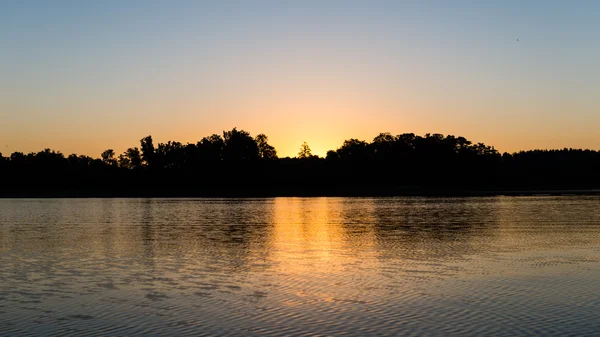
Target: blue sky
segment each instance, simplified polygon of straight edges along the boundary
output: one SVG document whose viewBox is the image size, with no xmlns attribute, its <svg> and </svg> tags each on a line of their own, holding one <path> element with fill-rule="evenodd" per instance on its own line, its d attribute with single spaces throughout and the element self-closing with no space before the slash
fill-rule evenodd
<svg viewBox="0 0 600 337">
<path fill-rule="evenodd" d="M 265 132 L 282 155 L 294 155 L 304 140 L 321 155 L 350 137 L 371 140 L 379 131 L 456 134 L 496 146 L 501 152 L 533 148 L 581 147 L 599 148 L 600 102 L 600 3 L 592 1 L 504 1 L 495 3 L 474 1 L 304 1 L 293 4 L 280 1 L 101 1 L 4 1 L 0 6 L 0 142 L 5 144 L 3 152 L 36 151 L 45 147 L 95 156 L 108 147 L 120 152 L 150 133 L 159 141 L 174 140 L 194 142 L 207 135 L 237 126 L 255 134 Z"/>
</svg>

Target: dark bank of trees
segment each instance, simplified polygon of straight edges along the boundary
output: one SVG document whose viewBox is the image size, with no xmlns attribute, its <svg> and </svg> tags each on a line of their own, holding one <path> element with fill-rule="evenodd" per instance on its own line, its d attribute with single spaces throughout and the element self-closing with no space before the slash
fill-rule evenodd
<svg viewBox="0 0 600 337">
<path fill-rule="evenodd" d="M 563 149 L 559 150 L 538 150 L 502 154 L 490 146 L 450 135 L 430 134 L 419 136 L 411 133 L 398 135 L 382 133 L 369 142 L 356 139 L 346 140 L 338 149 L 329 151 L 324 159 L 313 155 L 308 144 L 303 143 L 296 158 L 280 158 L 264 133 L 253 137 L 248 132 L 235 129 L 205 137 L 196 143 L 183 144 L 175 141 L 155 144 L 151 136 L 142 138 L 138 147 L 132 147 L 118 155 L 111 149 L 102 152 L 99 158 L 72 154 L 68 156 L 50 149 L 28 154 L 16 152 L 7 157 L 0 155 L 1 196 L 263 196 L 286 195 L 377 195 L 495 193 L 505 191 L 599 189 L 600 185 L 600 152 L 592 150 Z"/>
</svg>

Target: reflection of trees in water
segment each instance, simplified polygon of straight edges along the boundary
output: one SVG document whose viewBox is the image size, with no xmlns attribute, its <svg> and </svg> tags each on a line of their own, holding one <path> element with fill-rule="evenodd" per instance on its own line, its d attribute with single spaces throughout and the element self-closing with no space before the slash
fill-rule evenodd
<svg viewBox="0 0 600 337">
<path fill-rule="evenodd" d="M 594 211 L 598 203 L 598 197 L 523 198 L 317 198 L 245 199 L 162 199 L 5 201 L 14 203 L 0 209 L 1 249 L 23 259 L 13 259 L 3 268 L 18 276 L 19 282 L 30 282 L 30 275 L 39 274 L 55 278 L 58 272 L 65 276 L 65 287 L 77 288 L 98 283 L 115 284 L 153 282 L 153 289 L 170 288 L 175 281 L 182 285 L 194 284 L 201 287 L 224 287 L 227 282 L 255 277 L 269 269 L 269 276 L 273 272 L 310 278 L 317 272 L 339 276 L 369 275 L 378 272 L 390 274 L 437 268 L 444 272 L 451 263 L 479 258 L 487 252 L 539 250 L 570 247 L 597 247 L 600 240 L 597 227 L 600 222 L 600 213 Z"/>
<path fill-rule="evenodd" d="M 298 237 L 288 235 L 274 240 L 299 245 L 308 249 L 329 249 L 340 250 L 347 254 L 357 257 L 375 253 L 379 256 L 391 258 L 411 258 L 418 259 L 441 258 L 461 258 L 485 249 L 485 245 L 495 233 L 498 226 L 497 198 L 344 198 L 304 199 L 284 198 L 277 200 L 275 224 L 279 232 L 286 231 L 295 233 Z"/>
<path fill-rule="evenodd" d="M 598 208 L 600 198 L 596 196 L 585 196 L 557 197 L 543 196 L 541 197 L 499 197 L 498 217 L 501 227 L 496 245 L 510 251 L 529 250 L 545 250 L 570 249 L 577 247 L 597 247 L 600 241 L 597 228 L 600 224 L 600 212 L 592 211 Z"/>
<path fill-rule="evenodd" d="M 153 199 L 145 199 L 140 201 L 141 214 L 140 225 L 140 239 L 142 243 L 141 247 L 143 252 L 143 264 L 153 275 L 155 271 L 155 245 L 154 247 L 155 239 L 154 231 L 156 226 L 161 226 L 161 223 L 155 223 L 153 214 L 154 208 L 154 204 Z"/>
<path fill-rule="evenodd" d="M 131 231 L 121 229 L 118 201 L 114 200 L 74 199 L 48 199 L 32 200 L 22 199 L 9 206 L 15 211 L 8 217 L 0 220 L 0 227 L 13 228 L 3 238 L 14 255 L 3 267 L 8 270 L 12 268 L 22 276 L 21 281 L 37 289 L 54 288 L 84 293 L 95 290 L 88 285 L 111 280 L 120 274 L 109 269 L 119 260 L 134 255 L 136 265 L 148 260 L 137 250 L 133 255 L 129 249 L 138 245 L 127 236 L 127 245 L 123 244 L 123 234 Z M 55 285 L 43 282 L 50 279 L 60 280 Z"/>
<path fill-rule="evenodd" d="M 243 269 L 250 259 L 260 259 L 259 255 L 264 253 L 272 215 L 271 207 L 272 202 L 268 200 L 240 199 L 223 199 L 219 200 L 155 200 L 152 204 L 151 211 L 154 215 L 151 222 L 145 221 L 149 218 L 145 214 L 142 223 L 141 239 L 144 245 L 153 247 L 153 253 L 157 255 L 157 259 L 176 259 L 180 261 L 179 265 L 196 263 L 205 267 L 224 269 Z"/>
<path fill-rule="evenodd" d="M 374 234 L 380 255 L 390 258 L 412 258 L 416 259 L 445 258 L 462 258 L 466 255 L 472 254 L 485 248 L 485 244 L 493 234 L 493 230 L 497 228 L 497 203 L 495 198 L 377 198 L 369 199 L 350 200 L 345 210 L 344 217 L 346 231 L 359 235 L 363 232 L 369 231 L 365 226 L 369 227 Z"/>
<path fill-rule="evenodd" d="M 17 199 L 4 201 L 0 211 L 5 217 L 0 218 L 0 227 L 7 230 L 3 237 L 5 244 L 10 245 L 11 249 L 31 253 L 34 257 L 39 257 L 39 252 L 44 252 L 44 255 L 67 254 L 71 252 L 81 250 L 87 255 L 100 254 L 97 245 L 104 240 L 107 233 L 108 226 L 114 219 L 115 214 L 111 211 L 112 207 L 106 200 L 82 199 Z"/>
<path fill-rule="evenodd" d="M 52 269 L 54 265 L 81 264 L 83 260 L 96 261 L 98 271 L 114 261 L 127 260 L 131 271 L 157 275 L 187 269 L 191 273 L 199 268 L 215 268 L 225 270 L 245 270 L 248 263 L 264 260 L 267 253 L 273 218 L 273 200 L 267 199 L 176 200 L 172 199 L 91 199 L 74 200 L 61 199 L 62 200 L 20 201 L 13 213 L 3 212 L 2 237 L 2 245 L 9 250 L 43 260 L 47 267 Z"/>
<path fill-rule="evenodd" d="M 214 216 L 203 226 L 207 231 L 205 239 L 209 240 L 207 244 L 220 253 L 222 258 L 232 267 L 236 269 L 246 271 L 247 264 L 253 261 L 263 261 L 267 253 L 268 238 L 273 221 L 273 200 L 266 199 L 237 199 L 235 200 L 223 200 L 216 205 Z"/>
</svg>

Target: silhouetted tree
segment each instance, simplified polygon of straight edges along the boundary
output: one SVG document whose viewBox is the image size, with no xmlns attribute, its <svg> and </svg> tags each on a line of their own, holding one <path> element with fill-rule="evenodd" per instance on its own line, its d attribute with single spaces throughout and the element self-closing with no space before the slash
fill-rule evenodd
<svg viewBox="0 0 600 337">
<path fill-rule="evenodd" d="M 115 157 L 115 153 L 113 149 L 109 149 L 101 153 L 101 158 L 105 165 L 114 166 L 118 165 L 117 164 L 117 161 Z"/>
<path fill-rule="evenodd" d="M 157 147 L 154 154 L 155 158 L 155 166 L 162 168 L 181 168 L 185 165 L 186 161 L 185 154 L 185 148 L 180 142 L 176 142 L 168 141 L 166 144 L 160 143 Z"/>
<path fill-rule="evenodd" d="M 204 137 L 197 145 L 199 156 L 202 160 L 219 161 L 223 159 L 224 139 L 219 134 L 214 134 L 208 137 Z"/>
<path fill-rule="evenodd" d="M 399 160 L 405 160 L 407 161 L 412 159 L 414 155 L 415 149 L 415 141 L 418 137 L 412 133 L 406 133 L 395 136 L 394 144 L 394 157 Z"/>
<path fill-rule="evenodd" d="M 328 150 L 326 154 L 326 159 L 329 160 L 336 160 L 340 159 L 338 154 L 337 152 L 333 150 Z"/>
<path fill-rule="evenodd" d="M 355 139 L 345 140 L 342 146 L 336 151 L 341 159 L 358 160 L 362 160 L 369 159 L 371 156 L 369 152 L 369 147 L 367 142 Z"/>
<path fill-rule="evenodd" d="M 13 152 L 10 157 L 11 164 L 12 163 L 22 163 L 25 161 L 26 157 L 24 153 L 20 152 Z"/>
<path fill-rule="evenodd" d="M 389 133 L 380 133 L 370 143 L 355 139 L 346 140 L 338 149 L 328 151 L 325 160 L 313 155 L 307 143 L 303 143 L 297 158 L 277 158 L 277 153 L 263 133 L 252 138 L 248 132 L 235 129 L 206 137 L 195 144 L 170 141 L 154 146 L 151 136 L 141 139 L 142 152 L 136 147 L 128 149 L 115 160 L 115 153 L 111 150 L 104 151 L 98 159 L 83 155 L 72 154 L 66 157 L 62 153 L 48 149 L 32 153 L 13 152 L 8 159 L 0 155 L 0 169 L 3 182 L 0 188 L 0 196 L 29 195 L 96 195 L 115 196 L 120 194 L 133 196 L 176 195 L 282 195 L 305 193 L 310 195 L 379 194 L 394 194 L 407 188 L 416 190 L 437 191 L 445 189 L 470 190 L 583 189 L 600 188 L 600 151 L 566 149 L 554 150 L 535 150 L 501 154 L 493 147 L 452 135 L 428 134 L 421 136 L 409 133 L 394 136 Z"/>
<path fill-rule="evenodd" d="M 146 164 L 145 165 L 152 168 L 154 163 L 155 156 L 155 148 L 154 146 L 152 137 L 150 135 L 145 137 L 140 140 L 141 156 L 142 164 Z"/>
<path fill-rule="evenodd" d="M 255 137 L 255 138 L 259 151 L 259 157 L 263 159 L 271 159 L 269 160 L 277 159 L 277 153 L 274 147 L 268 144 L 268 137 L 264 134 L 260 134 Z"/>
<path fill-rule="evenodd" d="M 301 159 L 307 159 L 312 157 L 312 152 L 310 146 L 305 142 L 303 142 L 303 143 L 298 154 L 298 158 Z"/>
<path fill-rule="evenodd" d="M 67 162 L 68 162 L 70 166 L 74 167 L 85 168 L 89 166 L 89 162 L 91 162 L 91 158 L 84 156 L 79 157 L 75 154 L 70 154 L 67 158 Z"/>
<path fill-rule="evenodd" d="M 118 161 L 119 167 L 129 169 L 136 169 L 142 166 L 142 161 L 140 151 L 136 146 L 135 148 L 131 148 L 127 149 L 124 153 L 120 155 Z"/>
<path fill-rule="evenodd" d="M 224 131 L 223 134 L 224 143 L 223 152 L 223 160 L 254 160 L 259 158 L 259 149 L 256 141 L 251 137 L 249 133 L 243 130 L 238 130 L 234 128 L 230 131 Z"/>
<path fill-rule="evenodd" d="M 0 151 L 0 172 L 4 171 L 4 169 L 6 166 L 8 162 L 9 158 L 5 158 Z"/>
<path fill-rule="evenodd" d="M 381 133 L 375 137 L 370 145 L 372 149 L 373 154 L 374 158 L 382 160 L 389 160 L 393 158 L 394 154 L 395 137 L 389 133 Z"/>
</svg>

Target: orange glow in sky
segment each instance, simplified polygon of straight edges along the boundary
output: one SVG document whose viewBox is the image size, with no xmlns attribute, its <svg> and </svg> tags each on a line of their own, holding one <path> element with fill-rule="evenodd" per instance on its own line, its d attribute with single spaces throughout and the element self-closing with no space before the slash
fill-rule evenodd
<svg viewBox="0 0 600 337">
<path fill-rule="evenodd" d="M 265 133 L 281 157 L 296 156 L 303 141 L 308 143 L 314 154 L 323 156 L 350 138 L 371 141 L 379 132 L 424 134 L 429 133 L 451 134 L 495 146 L 500 152 L 539 148 L 599 148 L 600 102 L 597 98 L 600 91 L 600 21 L 593 14 L 600 8 L 595 2 L 584 6 L 540 3 L 496 4 L 458 1 L 454 4 L 393 2 L 329 4 L 309 0 L 296 4 L 268 1 L 246 4 L 192 2 L 176 6 L 163 3 L 120 5 L 116 3 L 64 3 L 60 1 L 33 7 L 17 3 L 6 6 L 0 21 L 0 74 L 0 150 L 5 156 L 15 151 L 28 152 L 47 148 L 97 157 L 109 147 L 120 153 L 129 147 L 138 146 L 140 138 L 151 134 L 157 143 L 170 140 L 195 143 L 206 136 L 236 127 L 254 134 Z"/>
</svg>

